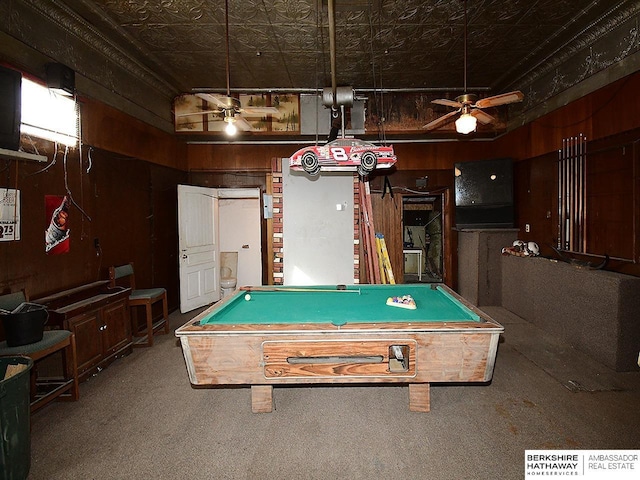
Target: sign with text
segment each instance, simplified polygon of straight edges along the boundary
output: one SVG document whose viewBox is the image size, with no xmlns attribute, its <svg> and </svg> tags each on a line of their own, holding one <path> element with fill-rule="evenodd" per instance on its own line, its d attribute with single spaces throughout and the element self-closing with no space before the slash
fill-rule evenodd
<svg viewBox="0 0 640 480">
<path fill-rule="evenodd" d="M 628 480 L 640 478 L 640 450 L 525 450 L 525 480 L 545 478 L 574 478 L 582 480 Z"/>
<path fill-rule="evenodd" d="M 0 188 L 0 241 L 11 241 L 20 240 L 20 191 L 15 189 Z"/>
</svg>

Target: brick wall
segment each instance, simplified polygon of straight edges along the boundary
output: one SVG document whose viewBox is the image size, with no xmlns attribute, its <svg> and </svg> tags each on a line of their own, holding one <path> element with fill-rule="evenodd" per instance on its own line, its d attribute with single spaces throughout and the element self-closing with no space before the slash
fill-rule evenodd
<svg viewBox="0 0 640 480">
<path fill-rule="evenodd" d="M 354 227 L 353 231 L 354 243 L 354 284 L 360 284 L 360 221 L 361 217 L 360 213 L 359 194 L 361 182 L 360 181 L 358 175 L 354 174 L 353 181 L 353 187 L 354 195 L 353 199 L 354 213 L 353 219 Z"/>
<path fill-rule="evenodd" d="M 272 162 L 273 203 L 273 285 L 282 285 L 284 272 L 283 257 L 283 198 L 282 191 L 283 187 L 282 170 L 282 158 L 274 158 Z"/>
</svg>

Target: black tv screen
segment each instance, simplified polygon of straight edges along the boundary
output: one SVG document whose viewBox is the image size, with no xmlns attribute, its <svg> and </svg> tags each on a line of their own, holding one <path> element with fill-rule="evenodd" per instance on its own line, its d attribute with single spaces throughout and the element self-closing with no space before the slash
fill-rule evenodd
<svg viewBox="0 0 640 480">
<path fill-rule="evenodd" d="M 456 224 L 457 228 L 509 228 L 514 226 L 514 205 L 512 160 L 508 158 L 493 159 L 460 163 L 455 163 L 455 190 Z"/>
<path fill-rule="evenodd" d="M 21 84 L 22 76 L 20 72 L 0 66 L 0 148 L 17 151 L 20 145 L 21 104 Z"/>
</svg>

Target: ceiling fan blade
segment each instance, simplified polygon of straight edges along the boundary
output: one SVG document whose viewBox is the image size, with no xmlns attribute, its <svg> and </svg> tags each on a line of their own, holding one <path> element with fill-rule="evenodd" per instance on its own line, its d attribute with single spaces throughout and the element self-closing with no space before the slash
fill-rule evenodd
<svg viewBox="0 0 640 480">
<path fill-rule="evenodd" d="M 226 97 L 222 98 L 218 96 L 213 94 L 203 93 L 195 93 L 196 96 L 203 99 L 208 102 L 211 103 L 224 110 L 228 106 L 226 102 L 225 103 Z"/>
<path fill-rule="evenodd" d="M 524 94 L 519 91 L 513 91 L 506 93 L 502 94 L 485 98 L 478 100 L 475 104 L 476 107 L 481 108 L 493 107 L 501 105 L 519 102 L 524 99 Z"/>
<path fill-rule="evenodd" d="M 196 115 L 213 114 L 219 114 L 222 112 L 218 109 L 214 110 L 203 110 L 194 112 L 176 113 L 175 116 L 178 117 L 183 117 Z"/>
<path fill-rule="evenodd" d="M 456 116 L 459 112 L 459 110 L 456 110 L 438 118 L 427 124 L 422 127 L 428 130 L 432 130 L 437 128 L 452 121 L 454 116 Z"/>
<path fill-rule="evenodd" d="M 437 99 L 430 102 L 432 103 L 451 107 L 456 108 L 461 108 L 463 105 L 459 102 L 453 100 L 445 99 Z"/>
<path fill-rule="evenodd" d="M 248 107 L 244 108 L 241 108 L 241 112 L 246 116 L 250 117 L 251 116 L 273 115 L 279 113 L 278 109 L 274 107 Z"/>
<path fill-rule="evenodd" d="M 471 111 L 470 114 L 476 118 L 479 122 L 483 124 L 487 124 L 491 123 L 495 121 L 494 117 L 481 110 L 477 108 Z"/>
<path fill-rule="evenodd" d="M 255 130 L 253 126 L 241 116 L 239 115 L 235 115 L 235 124 L 238 129 L 244 131 L 253 131 Z"/>
</svg>

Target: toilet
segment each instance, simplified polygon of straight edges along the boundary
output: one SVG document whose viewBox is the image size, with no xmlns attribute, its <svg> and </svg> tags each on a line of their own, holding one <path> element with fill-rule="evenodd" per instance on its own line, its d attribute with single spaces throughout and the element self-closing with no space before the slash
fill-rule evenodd
<svg viewBox="0 0 640 480">
<path fill-rule="evenodd" d="M 237 282 L 237 274 L 238 252 L 220 252 L 220 284 L 223 298 L 234 292 Z"/>
</svg>

